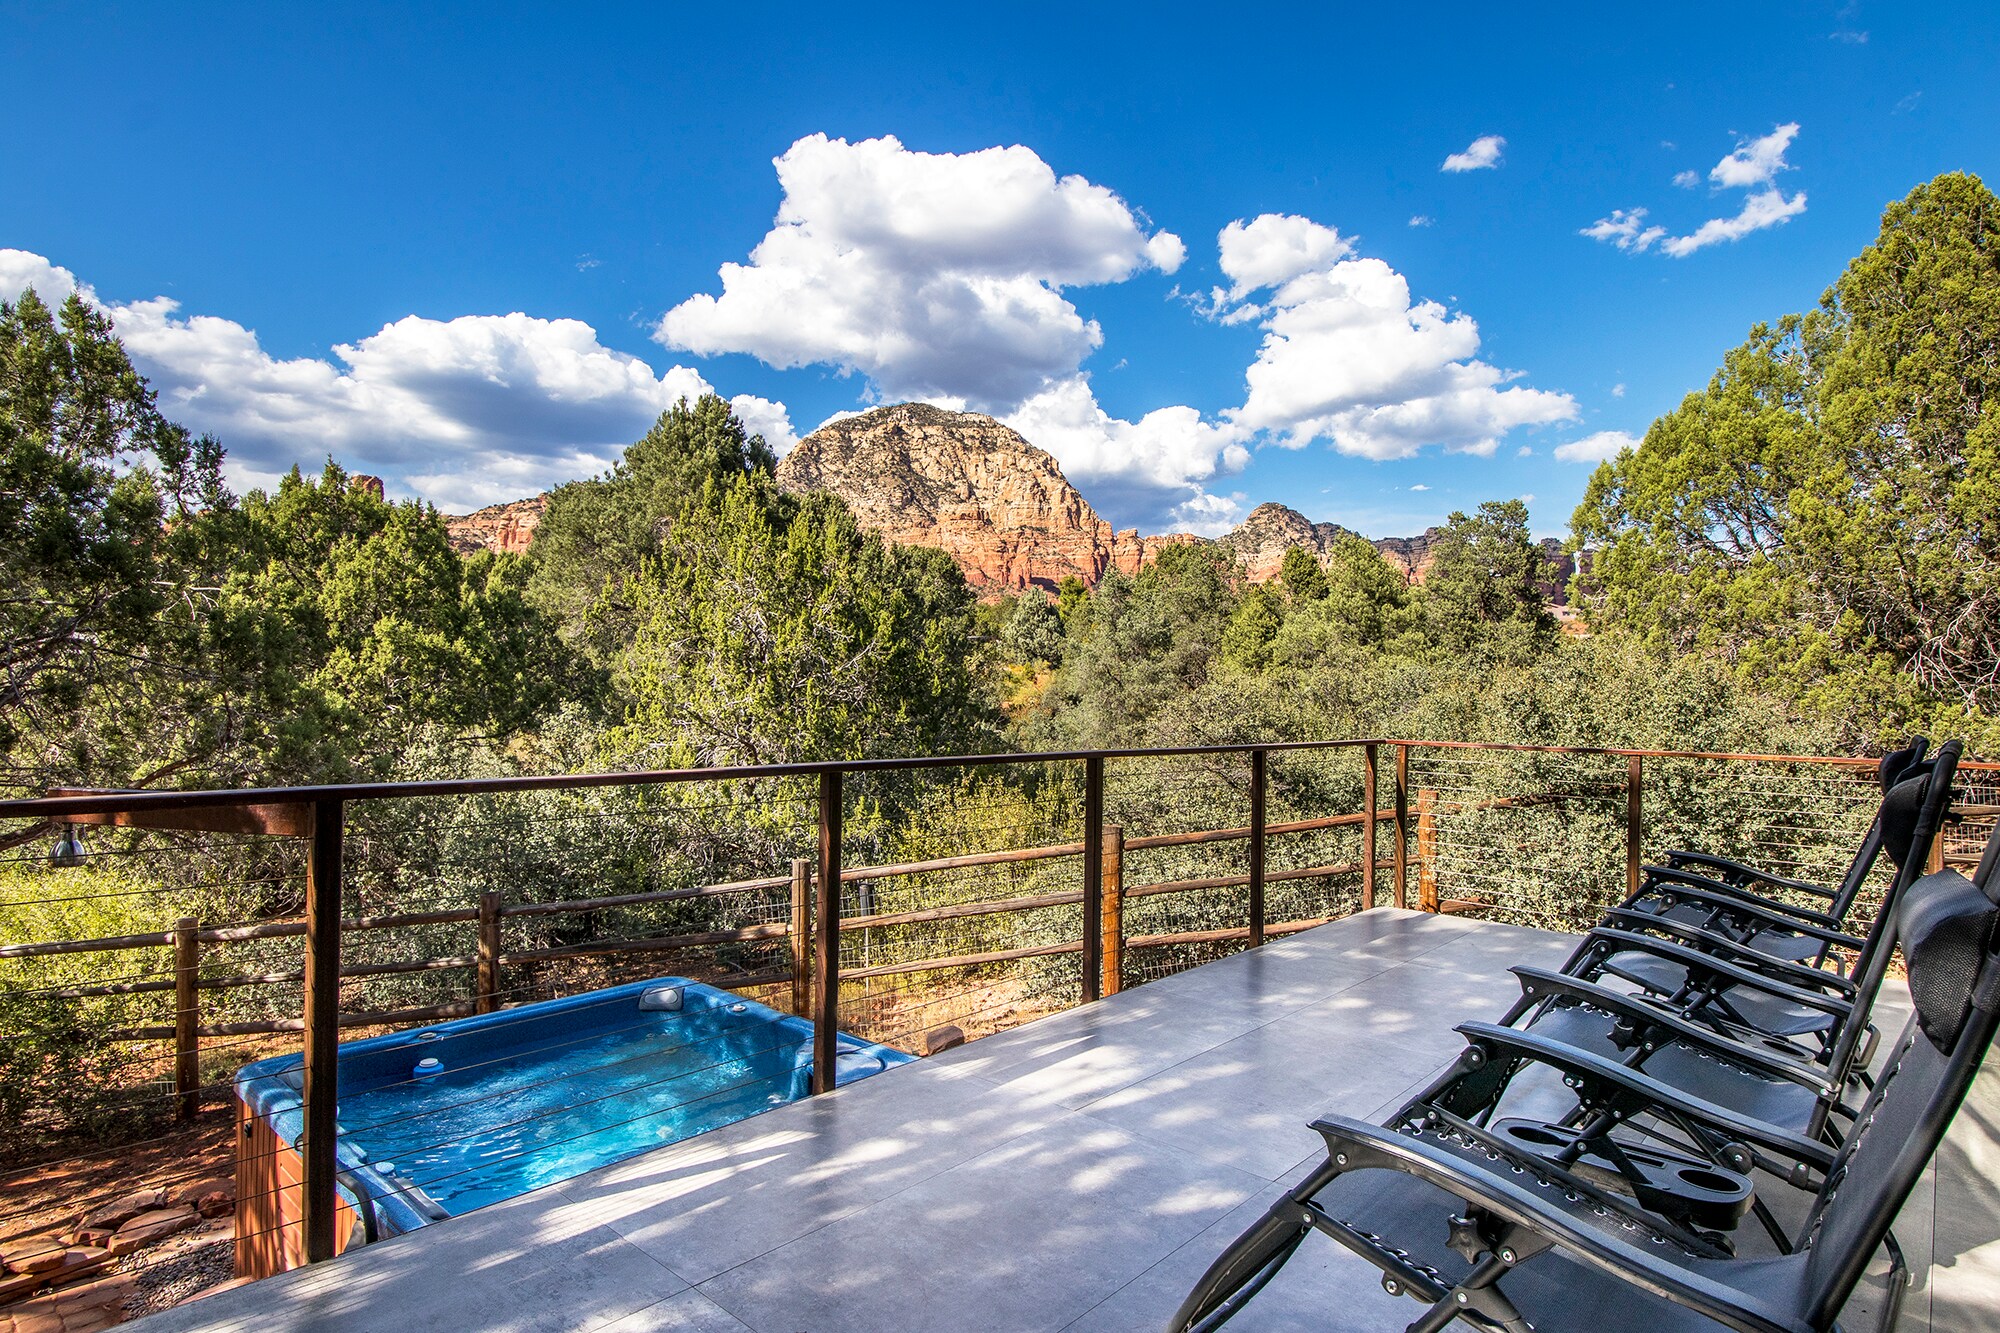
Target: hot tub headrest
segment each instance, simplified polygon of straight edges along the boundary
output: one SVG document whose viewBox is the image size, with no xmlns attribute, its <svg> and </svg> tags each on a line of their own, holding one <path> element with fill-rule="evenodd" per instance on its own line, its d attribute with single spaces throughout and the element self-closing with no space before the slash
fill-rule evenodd
<svg viewBox="0 0 2000 1333">
<path fill-rule="evenodd" d="M 684 989 L 678 985 L 664 985 L 650 988 L 642 992 L 639 998 L 638 1007 L 642 1012 L 677 1012 L 684 1007 Z"/>
</svg>

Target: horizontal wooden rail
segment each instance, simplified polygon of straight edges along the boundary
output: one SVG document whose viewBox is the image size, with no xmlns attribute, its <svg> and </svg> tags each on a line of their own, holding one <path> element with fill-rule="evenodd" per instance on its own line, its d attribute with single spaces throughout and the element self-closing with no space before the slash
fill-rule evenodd
<svg viewBox="0 0 2000 1333">
<path fill-rule="evenodd" d="M 474 1011 L 471 1002 L 455 1002 L 449 1004 L 391 1011 L 344 1013 L 339 1016 L 339 1026 L 343 1028 L 381 1025 L 467 1016 Z M 224 1023 L 200 1026 L 196 1031 L 200 1037 L 271 1035 L 304 1031 L 303 1019 L 275 1019 Z M 170 1025 L 110 1029 L 105 1036 L 118 1041 L 169 1040 L 175 1036 L 176 1029 Z"/>
<path fill-rule="evenodd" d="M 630 906 L 636 906 L 723 896 L 737 893 L 789 889 L 790 876 L 778 876 L 680 889 L 582 899 L 499 906 L 499 915 L 504 918 L 590 912 Z M 463 919 L 476 920 L 477 910 L 471 908 Z"/>
<path fill-rule="evenodd" d="M 1131 898 L 1219 888 L 1247 887 L 1251 876 L 1243 874 L 1174 881 L 1167 881 L 1129 886 L 1124 891 L 1124 897 Z M 1364 867 L 1362 862 L 1354 861 L 1319 865 L 1267 872 L 1265 879 L 1267 883 L 1316 878 L 1324 878 L 1360 872 Z M 1378 861 L 1378 871 L 1393 863 Z"/>
<path fill-rule="evenodd" d="M 344 1013 L 340 1017 L 341 1028 L 384 1025 L 468 1016 L 475 1012 L 474 1002 L 466 1001 L 434 1006 L 389 1011 Z M 218 1024 L 198 1027 L 200 1037 L 275 1035 L 304 1030 L 300 1019 L 273 1019 Z M 704 979 L 704 983 L 722 989 L 736 991 L 789 983 L 793 977 L 789 968 Z M 110 1029 L 105 1036 L 114 1041 L 172 1040 L 177 1032 L 171 1024 Z"/>
<path fill-rule="evenodd" d="M 1083 952 L 1083 942 L 1079 940 L 1055 944 L 921 960 L 853 969 L 842 969 L 838 979 L 845 981 L 881 976 L 981 965 L 1034 957 Z"/>
<path fill-rule="evenodd" d="M 1231 828 L 1126 838 L 1125 845 L 1127 851 L 1200 844 L 1250 838 L 1251 830 L 1247 826 Z M 1316 819 L 1268 824 L 1265 830 L 1266 836 L 1324 830 L 1338 827 L 1362 825 L 1366 819 L 1365 812 Z M 1379 818 L 1392 812 L 1378 812 Z"/>
<path fill-rule="evenodd" d="M 743 928 L 645 939 L 598 942 L 500 955 L 499 960 L 503 965 L 525 962 L 631 953 L 653 953 L 718 944 L 784 938 L 790 934 L 790 922 L 774 922 Z M 467 966 L 476 963 L 476 959 L 467 959 Z"/>
<path fill-rule="evenodd" d="M 843 883 L 930 873 L 943 870 L 1031 861 L 1083 854 L 1084 848 L 1082 841 L 994 852 L 969 854 L 923 861 L 843 869 L 841 877 Z"/>
<path fill-rule="evenodd" d="M 1010 899 L 956 904 L 940 907 L 842 918 L 838 928 L 844 932 L 894 925 L 942 921 L 1021 911 L 1032 911 L 1082 903 L 1083 895 L 1079 890 L 1060 893 L 1019 897 Z"/>
</svg>

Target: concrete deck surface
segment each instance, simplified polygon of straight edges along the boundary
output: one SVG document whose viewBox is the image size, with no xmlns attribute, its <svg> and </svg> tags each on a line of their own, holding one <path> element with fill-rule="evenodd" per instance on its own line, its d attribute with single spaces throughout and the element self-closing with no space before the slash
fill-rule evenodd
<svg viewBox="0 0 2000 1333">
<path fill-rule="evenodd" d="M 141 1333 L 195 1330 L 592 1331 L 596 1333 L 838 1333 L 842 1330 L 1158 1330 L 1214 1255 L 1320 1156 L 1307 1122 L 1328 1110 L 1369 1118 L 1392 1109 L 1461 1047 L 1454 1023 L 1496 1016 L 1517 993 L 1508 965 L 1561 962 L 1573 940 L 1512 927 L 1382 908 L 1192 970 L 398 1239 L 139 1321 Z M 1921 1279 L 1906 1301 L 1901 1331 L 2000 1328 L 2000 1074 L 1988 1073 L 1898 1232 Z M 1372 1270 L 1329 1243 L 1309 1243 L 1232 1329 L 1402 1329 L 1419 1307 L 1383 1296 Z"/>
</svg>

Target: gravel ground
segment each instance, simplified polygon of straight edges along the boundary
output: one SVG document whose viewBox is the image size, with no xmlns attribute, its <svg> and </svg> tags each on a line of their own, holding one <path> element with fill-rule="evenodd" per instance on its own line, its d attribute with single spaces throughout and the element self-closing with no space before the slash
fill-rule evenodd
<svg viewBox="0 0 2000 1333">
<path fill-rule="evenodd" d="M 125 1315 L 130 1318 L 165 1310 L 220 1282 L 233 1277 L 234 1254 L 233 1243 L 226 1238 L 185 1249 L 176 1254 L 135 1265 L 133 1269 L 137 1276 L 136 1289 L 124 1304 Z"/>
</svg>

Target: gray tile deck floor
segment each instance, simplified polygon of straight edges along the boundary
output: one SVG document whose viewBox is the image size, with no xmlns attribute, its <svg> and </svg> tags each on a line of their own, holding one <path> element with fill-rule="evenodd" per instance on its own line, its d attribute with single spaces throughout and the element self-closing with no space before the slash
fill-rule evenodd
<svg viewBox="0 0 2000 1333">
<path fill-rule="evenodd" d="M 1497 1014 L 1515 993 L 1509 964 L 1561 961 L 1571 940 L 1516 928 L 1381 908 L 1052 1017 L 884 1075 L 323 1264 L 140 1320 L 142 1333 L 188 1330 L 596 1331 L 600 1333 L 836 1333 L 840 1330 L 1158 1330 L 1208 1261 L 1319 1155 L 1307 1122 L 1326 1110 L 1368 1116 L 1389 1110 L 1459 1049 L 1454 1023 Z M 1988 1073 L 1898 1230 L 1916 1267 L 1932 1264 L 1906 1302 L 1902 1330 L 2000 1329 L 2000 1073 Z M 1328 1243 L 1310 1243 L 1232 1328 L 1400 1330 L 1418 1308 L 1382 1295 L 1372 1272 Z"/>
</svg>

